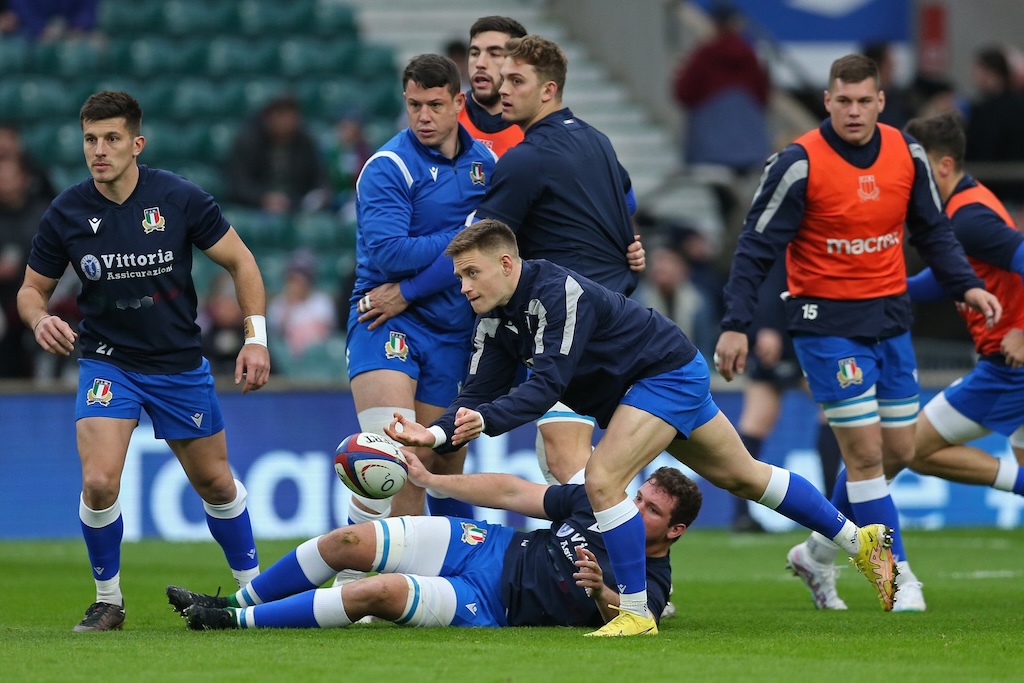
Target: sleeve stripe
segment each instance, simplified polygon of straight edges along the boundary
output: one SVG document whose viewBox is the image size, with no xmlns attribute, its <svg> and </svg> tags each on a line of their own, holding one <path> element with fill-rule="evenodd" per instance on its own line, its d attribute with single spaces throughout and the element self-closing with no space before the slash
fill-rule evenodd
<svg viewBox="0 0 1024 683">
<path fill-rule="evenodd" d="M 567 355 L 571 349 L 573 343 L 577 321 L 579 300 L 583 294 L 583 289 L 575 279 L 570 276 L 566 278 L 565 285 L 566 321 L 564 328 L 560 350 L 561 355 Z"/>
<path fill-rule="evenodd" d="M 364 173 L 372 161 L 381 157 L 391 159 L 396 165 L 402 173 L 408 187 L 412 187 L 414 180 L 404 161 L 394 151 L 378 151 L 368 159 L 361 170 L 356 182 L 356 191 L 358 196 L 360 182 Z"/>
<path fill-rule="evenodd" d="M 928 158 L 923 146 L 918 143 L 911 143 L 909 146 L 911 156 L 921 162 L 925 169 L 928 180 L 930 194 L 936 207 L 941 212 L 943 209 L 943 204 L 933 176 Z"/>
<path fill-rule="evenodd" d="M 802 159 L 793 163 L 785 172 L 763 211 L 755 224 L 754 230 L 761 234 L 774 217 L 790 189 L 795 183 L 808 177 L 809 164 L 807 160 Z"/>
<path fill-rule="evenodd" d="M 475 375 L 478 369 L 481 357 L 484 351 L 485 341 L 487 337 L 495 338 L 499 320 L 496 318 L 481 318 L 476 326 L 474 342 L 474 351 L 470 360 L 468 375 Z"/>
</svg>

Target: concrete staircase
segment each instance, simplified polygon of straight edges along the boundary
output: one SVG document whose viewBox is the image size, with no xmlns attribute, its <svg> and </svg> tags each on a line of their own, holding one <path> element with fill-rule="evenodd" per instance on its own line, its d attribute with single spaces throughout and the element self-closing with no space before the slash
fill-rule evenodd
<svg viewBox="0 0 1024 683">
<path fill-rule="evenodd" d="M 358 9 L 358 20 L 364 39 L 393 46 L 400 67 L 417 54 L 441 51 L 445 42 L 457 37 L 468 42 L 468 28 L 479 17 L 493 14 L 514 17 L 530 31 L 557 41 L 566 53 L 569 63 L 564 102 L 577 115 L 606 134 L 611 140 L 622 164 L 629 171 L 639 198 L 654 191 L 678 168 L 678 146 L 670 131 L 654 123 L 640 104 L 632 100 L 623 86 L 610 81 L 606 68 L 589 56 L 581 45 L 569 39 L 564 29 L 546 16 L 542 3 L 518 0 L 344 0 Z"/>
</svg>

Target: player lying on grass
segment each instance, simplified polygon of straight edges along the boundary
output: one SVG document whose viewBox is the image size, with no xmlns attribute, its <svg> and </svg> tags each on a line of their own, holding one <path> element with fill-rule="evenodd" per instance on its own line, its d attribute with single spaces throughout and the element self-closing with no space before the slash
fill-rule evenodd
<svg viewBox="0 0 1024 683">
<path fill-rule="evenodd" d="M 269 628 L 319 628 L 347 626 L 370 614 L 402 625 L 484 627 L 561 625 L 597 627 L 615 616 L 609 606 L 619 602 L 605 547 L 583 485 L 540 485 L 506 474 L 435 475 L 428 472 L 414 455 L 408 455 L 411 482 L 478 505 L 553 521 L 550 528 L 522 533 L 510 527 L 462 518 L 407 516 L 345 526 L 303 543 L 233 595 L 222 597 L 197 594 L 176 586 L 166 588 L 169 601 L 192 629 Z M 670 546 L 681 537 L 698 514 L 703 499 L 695 483 L 675 468 L 661 467 L 640 487 L 633 502 L 645 526 L 649 609 L 659 615 L 667 601 L 671 584 Z M 318 588 L 342 569 L 382 572 L 339 587 Z"/>
<path fill-rule="evenodd" d="M 559 399 L 580 414 L 592 415 L 606 431 L 587 464 L 585 485 L 620 589 L 620 615 L 590 636 L 656 635 L 658 629 L 649 609 L 645 565 L 645 522 L 625 493 L 627 484 L 662 451 L 667 451 L 716 486 L 769 507 L 826 536 L 849 553 L 877 591 L 884 610 L 892 609 L 895 567 L 889 547 L 890 534 L 884 525 L 856 526 L 836 510 L 808 481 L 783 469 L 754 460 L 710 395 L 708 365 L 675 323 L 636 302 L 546 260 L 521 260 L 514 232 L 497 220 L 483 220 L 461 231 L 447 247 L 463 290 L 477 315 L 472 360 L 461 393 L 443 416 L 428 428 L 399 416 L 384 431 L 405 445 L 429 446 L 442 453 L 484 434 L 499 435 L 538 417 Z M 521 363 L 531 368 L 530 378 L 512 390 Z"/>
</svg>

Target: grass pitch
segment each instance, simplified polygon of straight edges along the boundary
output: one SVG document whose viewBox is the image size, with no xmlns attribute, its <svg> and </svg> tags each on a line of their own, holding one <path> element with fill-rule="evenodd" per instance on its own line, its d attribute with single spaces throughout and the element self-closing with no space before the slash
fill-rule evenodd
<svg viewBox="0 0 1024 683">
<path fill-rule="evenodd" d="M 170 582 L 208 593 L 232 583 L 216 545 L 151 542 L 124 545 L 122 573 L 128 618 L 123 632 L 80 634 L 70 632 L 94 596 L 82 541 L 0 543 L 0 681 L 149 681 L 400 681 L 463 683 L 558 681 L 827 681 L 1019 681 L 1024 660 L 1024 540 L 1019 532 L 988 529 L 906 533 L 916 574 L 924 583 L 929 612 L 921 614 L 884 614 L 866 581 L 851 567 L 840 573 L 839 588 L 850 609 L 845 612 L 816 612 L 802 583 L 783 571 L 786 551 L 805 534 L 742 536 L 697 528 L 678 543 L 673 554 L 677 617 L 664 621 L 658 637 L 603 640 L 582 639 L 583 629 L 410 629 L 383 623 L 328 630 L 259 630 L 197 633 L 188 631 L 166 603 L 162 590 Z M 264 567 L 294 546 L 294 542 L 262 542 L 259 546 Z"/>
</svg>

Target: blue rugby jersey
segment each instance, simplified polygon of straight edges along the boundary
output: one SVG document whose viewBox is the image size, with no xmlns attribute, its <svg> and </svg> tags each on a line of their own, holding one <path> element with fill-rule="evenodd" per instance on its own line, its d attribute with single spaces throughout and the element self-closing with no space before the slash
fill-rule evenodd
<svg viewBox="0 0 1024 683">
<path fill-rule="evenodd" d="M 509 303 L 477 318 L 468 376 L 457 399 L 435 423 L 443 428 L 449 440 L 440 450 L 449 449 L 457 408 L 464 406 L 477 410 L 485 419 L 485 434 L 498 435 L 538 418 L 559 399 L 579 414 L 592 416 L 605 428 L 624 394 L 635 381 L 682 367 L 696 356 L 697 350 L 674 321 L 567 269 L 544 260 L 523 261 L 522 274 L 516 290 Z M 532 369 L 529 377 L 511 392 L 521 363 Z"/>
<path fill-rule="evenodd" d="M 502 597 L 509 626 L 529 625 L 538 626 L 600 626 L 604 623 L 596 604 L 574 580 L 576 547 L 581 545 L 593 552 L 603 572 L 603 582 L 610 587 L 616 585 L 608 555 L 590 503 L 582 484 L 549 487 L 544 496 L 545 513 L 552 523 L 549 529 L 515 533 L 506 551 L 501 576 Z M 671 582 L 671 565 L 669 556 L 653 558 L 648 556 L 646 572 L 649 610 L 658 619 L 668 599 Z"/>
<path fill-rule="evenodd" d="M 82 316 L 78 344 L 84 357 L 108 362 L 122 369 L 147 374 L 171 374 L 195 369 L 201 362 L 200 329 L 196 322 L 197 297 L 191 274 L 193 245 L 204 250 L 214 246 L 231 228 L 214 199 L 196 185 L 173 173 L 141 165 L 138 186 L 122 205 L 101 196 L 91 178 L 66 189 L 53 201 L 41 220 L 27 265 L 46 277 L 60 279 L 70 261 L 83 286 L 78 302 Z"/>
<path fill-rule="evenodd" d="M 532 124 L 525 132 L 524 140 L 503 155 L 496 166 L 493 181 L 475 213 L 475 219 L 498 219 L 516 232 L 521 255 L 526 259 L 545 259 L 566 267 L 614 291 L 630 294 L 638 284 L 638 275 L 629 269 L 625 251 L 634 240 L 634 230 L 625 195 L 632 188 L 629 175 L 619 162 L 610 141 L 604 134 L 574 116 L 567 107 Z"/>
<path fill-rule="evenodd" d="M 381 284 L 405 280 L 434 264 L 482 197 L 495 165 L 495 155 L 459 126 L 460 151 L 453 160 L 422 144 L 409 128 L 401 131 L 378 150 L 365 164 L 356 183 L 358 229 L 357 233 L 355 298 Z M 473 315 L 452 273 L 451 260 L 447 258 L 446 279 L 450 284 L 418 298 L 402 315 L 412 316 L 420 324 L 444 331 L 471 328 Z"/>
</svg>

